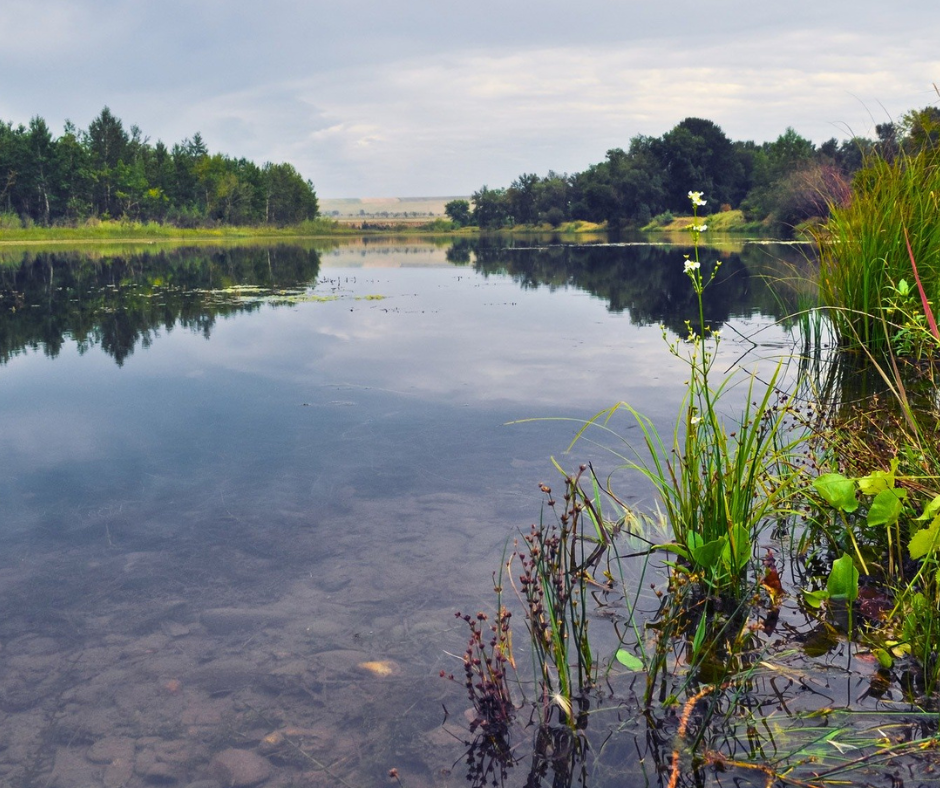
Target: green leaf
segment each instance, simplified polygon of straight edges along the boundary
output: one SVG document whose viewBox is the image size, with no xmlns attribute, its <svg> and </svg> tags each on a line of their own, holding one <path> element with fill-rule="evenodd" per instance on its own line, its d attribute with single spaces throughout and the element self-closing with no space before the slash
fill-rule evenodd
<svg viewBox="0 0 940 788">
<path fill-rule="evenodd" d="M 833 562 L 832 569 L 827 582 L 827 591 L 831 599 L 844 600 L 851 603 L 858 597 L 858 582 L 859 574 L 854 564 L 852 557 L 844 553 L 842 557 Z"/>
<path fill-rule="evenodd" d="M 656 545 L 651 549 L 655 550 L 659 550 L 673 553 L 687 560 L 691 560 L 688 551 L 683 547 L 675 543 L 665 543 L 663 544 Z"/>
<path fill-rule="evenodd" d="M 615 656 L 618 661 L 628 669 L 635 672 L 640 671 L 644 669 L 644 664 L 638 657 L 624 649 L 618 649 Z"/>
<path fill-rule="evenodd" d="M 723 558 L 733 573 L 740 572 L 747 564 L 751 556 L 751 545 L 749 531 L 743 526 L 735 524 L 730 531 L 728 544 L 723 551 Z"/>
<path fill-rule="evenodd" d="M 911 558 L 916 560 L 935 552 L 940 538 L 940 514 L 934 518 L 930 525 L 916 532 L 910 540 L 908 547 Z"/>
<path fill-rule="evenodd" d="M 858 479 L 858 487 L 863 494 L 870 495 L 876 495 L 883 491 L 895 488 L 895 475 L 900 461 L 895 457 L 891 462 L 891 470 L 887 472 L 883 471 L 875 471 L 869 475 Z"/>
<path fill-rule="evenodd" d="M 855 490 L 855 482 L 839 473 L 828 473 L 820 476 L 812 482 L 813 486 L 826 502 L 832 506 L 848 513 L 854 512 L 858 507 Z"/>
<path fill-rule="evenodd" d="M 809 606 L 815 609 L 820 608 L 823 602 L 829 599 L 829 592 L 826 590 L 820 590 L 814 591 L 802 590 L 802 594 L 805 601 Z"/>
<path fill-rule="evenodd" d="M 889 669 L 893 666 L 894 660 L 892 656 L 885 649 L 877 648 L 872 649 L 872 653 L 876 658 L 883 669 Z"/>
<path fill-rule="evenodd" d="M 925 521 L 933 519 L 940 511 L 940 496 L 936 496 L 925 508 L 923 514 L 916 519 L 919 521 Z"/>
<path fill-rule="evenodd" d="M 870 526 L 885 525 L 893 525 L 898 519 L 902 509 L 900 493 L 907 493 L 903 490 L 888 488 L 877 493 L 868 512 L 867 521 Z"/>
<path fill-rule="evenodd" d="M 691 550 L 692 558 L 697 564 L 703 568 L 709 569 L 717 565 L 727 542 L 727 537 L 720 538 L 703 544 L 701 546 Z"/>
<path fill-rule="evenodd" d="M 704 642 L 707 626 L 707 616 L 702 614 L 696 632 L 694 636 L 692 645 L 693 653 L 693 660 L 697 658 Z"/>
</svg>

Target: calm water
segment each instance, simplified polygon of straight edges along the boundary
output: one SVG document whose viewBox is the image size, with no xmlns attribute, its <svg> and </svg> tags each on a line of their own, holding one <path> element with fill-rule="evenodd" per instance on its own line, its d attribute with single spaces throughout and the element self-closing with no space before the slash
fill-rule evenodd
<svg viewBox="0 0 940 788">
<path fill-rule="evenodd" d="M 588 459 L 611 471 L 615 458 L 586 442 L 565 456 L 576 423 L 623 398 L 648 415 L 668 435 L 683 394 L 683 368 L 665 349 L 660 323 L 672 338 L 693 314 L 691 290 L 682 272 L 682 249 L 647 245 L 537 248 L 413 245 L 381 243 L 326 249 L 295 247 L 7 254 L 0 268 L 0 600 L 0 783 L 13 786 L 220 785 L 233 770 L 269 786 L 379 785 L 394 766 L 406 787 L 466 784 L 460 745 L 441 724 L 447 707 L 450 725 L 461 724 L 466 701 L 461 688 L 438 678 L 439 670 L 456 671 L 466 639 L 453 611 L 491 608 L 492 578 L 508 541 L 540 516 L 539 482 L 556 482 L 551 456 L 570 468 Z M 722 365 L 760 365 L 786 351 L 786 334 L 773 323 L 781 310 L 757 274 L 778 257 L 800 258 L 792 247 L 752 246 L 707 254 L 723 260 L 707 318 L 724 329 Z M 639 769 L 632 744 L 610 752 L 617 769 Z M 650 491 L 634 480 L 620 490 L 629 502 L 650 502 Z M 615 426 L 629 442 L 637 433 L 625 420 Z M 231 747 L 252 755 L 231 765 Z"/>
</svg>

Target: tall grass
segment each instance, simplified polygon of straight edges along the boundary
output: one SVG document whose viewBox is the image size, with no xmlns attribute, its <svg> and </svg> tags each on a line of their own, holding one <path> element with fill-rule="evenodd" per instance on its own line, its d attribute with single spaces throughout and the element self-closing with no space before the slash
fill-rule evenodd
<svg viewBox="0 0 940 788">
<path fill-rule="evenodd" d="M 766 382 L 732 373 L 716 380 L 715 362 L 721 337 L 704 322 L 704 295 L 718 271 L 718 263 L 705 271 L 699 256 L 700 235 L 708 228 L 695 216 L 691 225 L 695 254 L 685 259 L 684 268 L 697 299 L 697 315 L 687 323 L 688 337 L 669 344 L 669 350 L 688 365 L 688 392 L 669 446 L 660 436 L 650 420 L 623 401 L 600 413 L 577 434 L 576 441 L 591 425 L 605 425 L 622 409 L 634 416 L 643 434 L 648 458 L 641 455 L 628 466 L 644 475 L 656 487 L 675 540 L 658 546 L 680 557 L 673 569 L 703 582 L 705 593 L 727 600 L 740 600 L 753 588 L 748 576 L 760 532 L 784 513 L 792 486 L 792 456 L 802 436 L 788 433 L 789 402 L 778 390 L 782 369 L 779 364 Z M 747 385 L 744 409 L 735 419 L 725 414 L 727 398 L 738 385 Z M 694 210 L 704 204 L 699 193 L 691 192 Z"/>
<path fill-rule="evenodd" d="M 935 149 L 899 156 L 891 162 L 873 156 L 856 176 L 851 202 L 843 206 L 833 206 L 830 219 L 814 232 L 820 254 L 820 295 L 822 303 L 829 308 L 841 345 L 850 348 L 865 347 L 874 352 L 885 351 L 900 327 L 891 313 L 889 294 L 898 288 L 902 281 L 911 282 L 913 277 L 912 256 L 916 261 L 926 297 L 935 307 L 940 297 L 940 150 Z M 910 247 L 908 251 L 905 234 L 909 235 Z"/>
</svg>

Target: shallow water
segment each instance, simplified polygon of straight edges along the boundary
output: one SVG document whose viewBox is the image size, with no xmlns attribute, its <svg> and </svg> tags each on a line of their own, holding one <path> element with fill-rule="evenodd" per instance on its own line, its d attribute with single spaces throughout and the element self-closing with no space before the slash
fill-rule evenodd
<svg viewBox="0 0 940 788">
<path fill-rule="evenodd" d="M 0 561 L 0 783 L 13 786 L 218 785 L 242 779 L 269 786 L 376 785 L 395 767 L 405 787 L 466 784 L 459 731 L 467 703 L 461 688 L 437 677 L 459 667 L 467 633 L 453 612 L 492 608 L 492 575 L 512 538 L 538 518 L 543 499 L 537 485 L 559 481 L 550 457 L 571 468 L 590 459 L 606 474 L 618 463 L 602 446 L 584 442 L 565 455 L 580 420 L 625 399 L 670 435 L 683 393 L 683 365 L 667 352 L 663 338 L 685 333 L 692 302 L 679 248 L 636 246 L 504 248 L 378 243 L 319 250 L 301 247 L 195 249 L 89 258 L 78 253 L 32 254 L 0 267 L 0 498 L 3 502 Z M 786 332 L 774 324 L 782 310 L 757 276 L 761 268 L 796 251 L 762 245 L 741 253 L 725 253 L 706 319 L 723 328 L 722 366 L 766 369 L 790 347 Z M 611 703 L 607 728 L 619 730 L 592 785 L 614 784 L 624 772 L 645 773 L 634 743 L 636 709 Z M 618 487 L 629 503 L 650 504 L 651 491 L 634 478 Z M 639 433 L 625 418 L 614 426 L 630 445 Z"/>
</svg>

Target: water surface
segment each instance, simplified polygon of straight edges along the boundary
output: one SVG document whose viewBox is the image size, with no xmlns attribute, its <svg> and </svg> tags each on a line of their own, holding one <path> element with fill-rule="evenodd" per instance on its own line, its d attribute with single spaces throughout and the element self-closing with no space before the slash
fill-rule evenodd
<svg viewBox="0 0 940 788">
<path fill-rule="evenodd" d="M 644 412 L 668 436 L 684 394 L 683 365 L 667 352 L 664 340 L 687 334 L 695 303 L 682 269 L 683 249 L 650 245 L 510 248 L 375 243 L 320 250 L 299 246 L 132 251 L 117 254 L 27 253 L 0 266 L 0 591 L 4 612 L 0 625 L 0 782 L 21 786 L 135 786 L 225 781 L 226 750 L 251 752 L 268 785 L 376 785 L 395 767 L 405 786 L 462 785 L 461 746 L 441 725 L 445 708 L 460 723 L 466 703 L 460 688 L 437 677 L 458 667 L 466 636 L 453 611 L 492 608 L 492 576 L 512 538 L 540 516 L 539 482 L 558 482 L 551 456 L 570 469 L 589 459 L 607 474 L 617 460 L 590 442 L 566 452 L 580 420 L 622 399 Z M 784 312 L 758 275 L 787 249 L 757 246 L 708 254 L 723 264 L 709 296 L 707 322 L 723 330 L 722 367 L 771 364 L 789 345 L 776 320 Z M 634 479 L 619 490 L 630 504 L 650 504 L 652 491 Z M 626 770 L 640 768 L 626 750 L 610 760 Z M 635 445 L 636 428 L 625 419 L 613 426 Z"/>
</svg>

